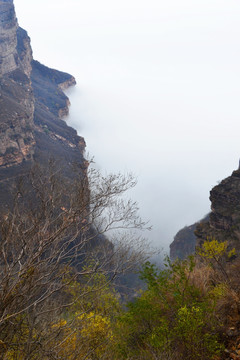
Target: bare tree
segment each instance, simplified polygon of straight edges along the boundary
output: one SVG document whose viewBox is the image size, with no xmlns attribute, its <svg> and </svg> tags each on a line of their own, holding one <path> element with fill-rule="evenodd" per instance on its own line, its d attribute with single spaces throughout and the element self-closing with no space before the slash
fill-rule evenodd
<svg viewBox="0 0 240 360">
<path fill-rule="evenodd" d="M 138 215 L 138 209 L 136 203 L 123 198 L 126 191 L 135 185 L 135 179 L 130 175 L 112 174 L 105 177 L 95 170 L 84 169 L 75 173 L 74 179 L 60 176 L 60 172 L 51 163 L 47 171 L 35 166 L 29 176 L 21 179 L 18 184 L 12 207 L 2 215 L 0 223 L 0 354 L 2 359 L 8 359 L 11 352 L 14 354 L 13 359 L 37 359 L 40 353 L 42 357 L 58 359 L 57 350 L 51 351 L 49 346 L 59 334 L 59 327 L 54 330 L 53 323 L 74 300 L 64 295 L 64 288 L 69 285 L 63 278 L 67 271 L 71 271 L 71 280 L 91 282 L 91 277 L 98 273 L 107 275 L 108 281 L 127 270 L 132 268 L 146 256 L 144 244 L 141 238 L 134 236 L 131 231 L 129 235 L 126 230 L 137 229 L 144 229 L 146 225 Z M 52 328 L 51 335 L 46 335 L 46 327 Z M 118 235 L 112 230 L 124 230 Z M 85 290 L 79 297 L 87 295 Z M 95 286 L 94 291 L 98 292 Z"/>
</svg>

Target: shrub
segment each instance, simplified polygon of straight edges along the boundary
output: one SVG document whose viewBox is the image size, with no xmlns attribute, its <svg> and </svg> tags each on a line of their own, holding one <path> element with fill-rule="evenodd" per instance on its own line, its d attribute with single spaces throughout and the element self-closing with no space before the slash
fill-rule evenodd
<svg viewBox="0 0 240 360">
<path fill-rule="evenodd" d="M 213 295 L 203 294 L 199 288 L 191 281 L 191 275 L 196 265 L 195 259 L 192 257 L 187 260 L 182 262 L 178 261 L 172 264 L 167 259 L 166 269 L 162 271 L 157 270 L 155 266 L 146 262 L 140 277 L 146 281 L 148 288 L 136 301 L 128 306 L 129 311 L 120 318 L 119 325 L 119 329 L 124 329 L 124 336 L 120 336 L 119 347 L 119 352 L 124 359 L 179 359 L 204 360 L 211 359 L 222 351 L 222 347 L 218 339 L 217 329 L 218 325 L 215 315 L 215 299 Z"/>
</svg>

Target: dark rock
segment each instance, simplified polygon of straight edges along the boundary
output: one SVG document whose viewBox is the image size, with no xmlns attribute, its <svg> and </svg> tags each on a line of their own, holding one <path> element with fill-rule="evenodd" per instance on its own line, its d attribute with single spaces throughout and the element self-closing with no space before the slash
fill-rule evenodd
<svg viewBox="0 0 240 360">
<path fill-rule="evenodd" d="M 195 232 L 198 244 L 201 245 L 203 241 L 209 238 L 214 238 L 219 241 L 228 241 L 230 247 L 235 247 L 238 251 L 240 248 L 240 170 L 232 172 L 232 175 L 225 179 L 218 185 L 213 188 L 210 193 L 211 207 L 211 211 L 208 223 L 198 225 Z"/>
<path fill-rule="evenodd" d="M 173 241 L 170 245 L 170 256 L 171 260 L 175 260 L 176 258 L 181 259 L 181 260 L 194 253 L 195 252 L 196 242 L 197 239 L 195 233 L 196 228 L 199 223 L 198 222 L 194 224 L 189 226 L 186 226 L 178 232 L 175 236 Z M 207 222 L 209 218 L 209 215 L 207 215 L 199 222 L 203 223 Z"/>
<path fill-rule="evenodd" d="M 200 246 L 208 239 L 215 239 L 219 241 L 227 241 L 230 248 L 235 248 L 238 252 L 240 249 L 240 169 L 232 172 L 232 175 L 225 179 L 218 185 L 213 188 L 210 193 L 211 207 L 211 213 L 201 221 L 183 229 L 178 232 L 170 246 L 170 257 L 174 260 L 177 256 L 181 259 L 194 252 L 195 245 Z"/>
</svg>

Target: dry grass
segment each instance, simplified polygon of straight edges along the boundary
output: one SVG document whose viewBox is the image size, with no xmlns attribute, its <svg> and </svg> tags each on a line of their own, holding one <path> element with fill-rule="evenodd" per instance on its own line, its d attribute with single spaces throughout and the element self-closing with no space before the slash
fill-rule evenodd
<svg viewBox="0 0 240 360">
<path fill-rule="evenodd" d="M 212 267 L 203 264 L 199 261 L 198 260 L 195 267 L 188 275 L 190 283 L 196 287 L 200 290 L 201 294 L 206 295 L 215 284 L 218 283 L 218 279 L 216 279 L 216 275 L 214 270 Z"/>
<path fill-rule="evenodd" d="M 216 318 L 219 324 L 219 331 L 226 333 L 230 330 L 228 329 L 239 327 L 240 321 L 240 259 L 236 259 L 232 262 L 223 264 L 226 271 L 225 275 L 218 267 L 214 268 L 208 264 L 205 264 L 198 259 L 195 268 L 187 273 L 190 284 L 191 284 L 198 288 L 203 296 L 211 296 L 215 302 Z"/>
</svg>

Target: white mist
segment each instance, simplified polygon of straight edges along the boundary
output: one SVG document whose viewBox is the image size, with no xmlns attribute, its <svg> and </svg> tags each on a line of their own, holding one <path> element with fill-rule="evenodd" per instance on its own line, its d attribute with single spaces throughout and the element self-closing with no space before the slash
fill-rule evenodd
<svg viewBox="0 0 240 360">
<path fill-rule="evenodd" d="M 78 86 L 68 91 L 72 105 L 68 121 L 86 140 L 87 150 L 103 171 L 132 171 L 138 177 L 138 186 L 131 194 L 139 203 L 142 216 L 152 222 L 153 230 L 150 236 L 157 246 L 167 248 L 176 232 L 185 225 L 195 222 L 209 211 L 209 191 L 218 181 L 229 175 L 237 167 L 240 150 L 239 142 L 240 124 L 240 44 L 239 40 L 240 26 L 240 2 L 232 0 L 203 0 L 199 1 L 185 0 L 155 0 L 88 1 L 78 0 L 40 0 L 14 0 L 20 25 L 27 30 L 31 38 L 35 58 L 48 66 L 71 73 L 77 78 Z"/>
</svg>

